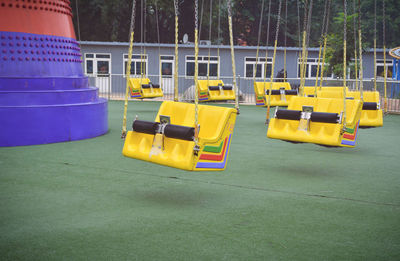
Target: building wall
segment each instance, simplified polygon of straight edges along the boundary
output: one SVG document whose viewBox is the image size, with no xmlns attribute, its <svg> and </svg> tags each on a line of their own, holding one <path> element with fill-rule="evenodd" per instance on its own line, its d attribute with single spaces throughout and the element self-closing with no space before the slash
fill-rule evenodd
<svg viewBox="0 0 400 261">
<path fill-rule="evenodd" d="M 124 78 L 122 75 L 124 71 L 123 55 L 128 53 L 129 43 L 107 42 L 90 42 L 80 41 L 83 60 L 86 53 L 107 53 L 111 54 L 111 74 L 120 76 L 113 76 L 112 80 L 113 91 L 124 92 L 123 87 L 116 86 L 123 86 Z M 239 84 L 243 92 L 253 92 L 252 79 L 245 78 L 245 57 L 256 57 L 257 47 L 251 47 L 235 46 L 236 75 L 239 77 Z M 159 54 L 164 55 L 174 55 L 174 45 L 170 44 L 145 44 L 146 52 L 148 56 L 148 75 L 159 75 Z M 232 77 L 231 52 L 229 46 L 219 46 L 220 60 L 220 64 L 219 69 L 221 78 L 228 77 Z M 287 49 L 287 78 L 297 78 L 298 58 L 301 49 L 292 47 Z M 178 63 L 179 67 L 179 76 L 185 76 L 186 68 L 186 56 L 194 56 L 194 46 L 186 44 L 184 45 L 179 45 L 179 59 Z M 371 50 L 363 54 L 363 74 L 364 78 L 374 78 L 374 72 L 373 53 Z M 274 74 L 274 78 L 278 71 L 284 68 L 284 50 L 280 46 L 277 51 Z M 179 84 L 180 88 L 189 88 L 193 83 L 193 77 L 180 77 Z M 318 58 L 318 48 L 309 48 L 309 58 Z M 209 46 L 201 46 L 199 48 L 199 55 L 208 56 Z M 144 45 L 134 44 L 133 54 L 139 55 Z M 218 46 L 210 46 L 210 56 L 216 56 L 218 51 Z M 261 47 L 259 53 L 259 57 L 265 57 L 265 47 Z M 273 47 L 268 47 L 268 57 L 273 57 Z M 382 50 L 378 50 L 377 59 L 383 59 L 383 54 Z M 315 80 L 310 78 L 305 84 L 314 84 Z M 154 82 L 159 82 L 158 76 L 150 79 Z M 294 84 L 298 84 L 298 81 L 290 81 Z M 391 57 L 387 57 L 387 61 L 391 61 Z M 227 83 L 232 80 L 227 79 Z M 86 66 L 84 61 L 83 66 Z M 114 89 L 119 87 L 119 90 Z"/>
</svg>

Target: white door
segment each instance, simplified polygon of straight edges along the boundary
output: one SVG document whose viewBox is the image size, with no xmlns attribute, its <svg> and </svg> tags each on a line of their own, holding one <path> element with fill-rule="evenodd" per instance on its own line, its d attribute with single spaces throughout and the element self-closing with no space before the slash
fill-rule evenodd
<svg viewBox="0 0 400 261">
<path fill-rule="evenodd" d="M 103 94 L 110 93 L 111 93 L 110 68 L 110 60 L 95 59 L 96 76 L 95 81 L 96 87 L 100 88 L 99 89 L 99 92 Z"/>
<path fill-rule="evenodd" d="M 161 56 L 161 64 L 160 83 L 163 90 L 164 94 L 173 94 L 174 92 L 174 57 L 172 56 Z"/>
</svg>

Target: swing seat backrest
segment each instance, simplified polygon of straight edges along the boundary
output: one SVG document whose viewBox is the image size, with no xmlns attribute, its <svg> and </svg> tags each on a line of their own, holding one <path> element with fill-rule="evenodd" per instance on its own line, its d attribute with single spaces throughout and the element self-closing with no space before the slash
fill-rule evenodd
<svg viewBox="0 0 400 261">
<path fill-rule="evenodd" d="M 360 100 L 346 100 L 346 129 L 343 134 L 343 123 L 328 123 L 320 121 L 310 121 L 309 131 L 298 129 L 300 120 L 273 118 L 270 121 L 267 135 L 269 138 L 285 140 L 296 142 L 301 142 L 314 143 L 329 146 L 347 146 L 354 147 L 358 128 L 358 122 L 360 118 L 362 103 Z M 302 97 L 293 97 L 287 109 L 300 112 L 303 111 L 303 106 L 313 106 L 313 112 L 326 113 L 329 115 L 336 114 L 339 118 L 343 110 L 343 99 L 322 98 Z"/>
<path fill-rule="evenodd" d="M 143 85 L 147 86 L 151 83 L 149 78 L 130 78 L 129 80 L 129 84 L 131 96 L 133 98 L 141 99 L 145 98 L 149 98 L 162 97 L 163 95 L 161 88 L 142 88 Z"/>
<path fill-rule="evenodd" d="M 360 124 L 361 127 L 378 127 L 383 126 L 383 112 L 380 108 L 380 95 L 378 91 L 364 91 L 363 94 L 363 108 L 361 113 Z M 358 91 L 350 91 L 347 95 L 348 97 L 352 97 L 355 99 L 360 99 L 362 94 Z"/>
<path fill-rule="evenodd" d="M 177 138 L 171 138 L 164 135 L 162 145 L 164 149 L 154 147 L 156 135 L 161 136 L 161 134 L 150 134 L 133 131 L 128 131 L 123 150 L 123 155 L 134 158 L 185 170 L 225 170 L 227 159 L 229 151 L 230 139 L 234 126 L 236 118 L 236 109 L 204 105 L 199 105 L 198 117 L 198 121 L 200 125 L 199 140 L 200 151 L 196 157 L 194 151 L 195 142 L 191 140 L 184 140 Z M 161 105 L 155 121 L 159 122 L 160 116 L 169 116 L 171 124 L 182 126 L 191 127 L 195 127 L 195 105 L 187 103 L 164 101 Z M 213 153 L 206 150 L 211 147 L 220 148 L 219 153 Z"/>
<path fill-rule="evenodd" d="M 269 89 L 271 85 L 271 106 L 288 106 L 289 102 L 293 96 L 297 96 L 297 92 L 291 91 L 291 87 L 289 82 L 272 82 L 272 86 L 270 82 L 254 82 L 254 86 L 256 97 L 256 105 L 261 106 L 267 106 L 268 104 Z M 281 95 L 279 90 L 285 89 L 285 99 L 281 99 Z M 264 100 L 264 102 L 261 101 Z"/>
<path fill-rule="evenodd" d="M 224 88 L 224 84 L 222 80 L 198 80 L 199 98 L 200 101 L 215 100 L 234 100 L 235 98 L 235 92 L 233 88 Z"/>
<path fill-rule="evenodd" d="M 327 94 L 323 94 L 323 97 L 328 98 L 338 98 L 340 97 L 340 93 L 339 96 L 333 92 L 338 92 L 343 93 L 343 87 L 341 86 L 324 86 L 322 87 L 317 87 L 317 91 L 319 95 L 320 94 L 326 92 L 327 92 Z M 309 97 L 315 97 L 315 87 L 307 86 L 303 88 L 303 92 L 304 96 Z M 350 91 L 349 90 L 347 86 L 346 89 L 346 93 Z M 328 97 L 330 93 L 334 97 Z"/>
</svg>

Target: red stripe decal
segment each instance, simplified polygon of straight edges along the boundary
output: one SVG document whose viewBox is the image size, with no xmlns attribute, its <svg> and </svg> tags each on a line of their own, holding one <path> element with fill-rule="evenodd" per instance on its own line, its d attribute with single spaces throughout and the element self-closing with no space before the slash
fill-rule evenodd
<svg viewBox="0 0 400 261">
<path fill-rule="evenodd" d="M 222 161 L 224 157 L 225 152 L 227 144 L 228 137 L 227 137 L 224 142 L 224 146 L 222 151 L 221 154 L 217 155 L 213 154 L 201 154 L 200 159 L 201 160 L 205 160 L 218 161 Z"/>
<path fill-rule="evenodd" d="M 345 133 L 343 136 L 343 138 L 351 140 L 354 140 L 356 136 L 358 129 L 358 123 L 357 123 L 355 132 L 353 134 L 349 134 Z"/>
</svg>

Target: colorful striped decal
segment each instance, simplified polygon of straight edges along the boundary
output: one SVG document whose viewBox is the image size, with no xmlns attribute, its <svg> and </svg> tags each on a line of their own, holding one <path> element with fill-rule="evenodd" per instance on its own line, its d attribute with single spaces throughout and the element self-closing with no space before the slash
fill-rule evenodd
<svg viewBox="0 0 400 261">
<path fill-rule="evenodd" d="M 223 161 L 221 162 L 212 162 L 206 161 L 208 162 L 203 162 L 199 161 L 196 166 L 196 168 L 200 168 L 215 169 L 224 169 L 226 165 L 226 161 L 227 161 L 230 143 L 231 138 L 232 134 L 231 135 L 230 133 L 228 141 L 227 139 L 225 140 L 225 146 L 224 144 L 225 149 L 223 155 Z M 227 144 L 226 141 L 226 140 L 227 140 Z"/>
<path fill-rule="evenodd" d="M 355 146 L 356 141 L 358 133 L 358 130 L 359 122 L 358 122 L 355 128 L 355 133 L 352 135 L 350 135 L 346 133 L 343 136 L 343 138 L 341 144 L 344 145 L 351 146 Z"/>
<path fill-rule="evenodd" d="M 201 154 L 199 159 L 202 160 L 219 161 L 221 161 L 224 157 L 226 149 L 227 142 L 228 138 L 226 138 L 224 144 L 222 152 L 219 154 L 204 154 L 206 153 Z"/>
<path fill-rule="evenodd" d="M 265 105 L 264 98 L 263 96 L 257 96 L 256 94 L 256 105 L 259 106 L 263 106 Z"/>
<path fill-rule="evenodd" d="M 205 146 L 203 150 L 203 151 L 216 153 L 220 153 L 222 149 L 224 142 L 221 142 L 219 146 Z"/>
<path fill-rule="evenodd" d="M 348 133 L 354 134 L 352 133 L 354 133 L 357 126 L 357 123 L 356 126 L 353 128 L 348 128 L 347 126 L 345 132 Z"/>
</svg>

